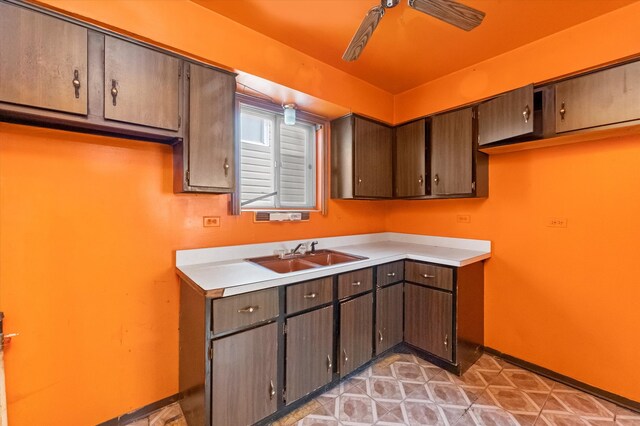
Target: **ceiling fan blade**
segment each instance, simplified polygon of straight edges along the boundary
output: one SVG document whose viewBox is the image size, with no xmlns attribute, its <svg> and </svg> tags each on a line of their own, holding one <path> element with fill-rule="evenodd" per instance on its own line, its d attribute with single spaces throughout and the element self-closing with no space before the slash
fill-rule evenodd
<svg viewBox="0 0 640 426">
<path fill-rule="evenodd" d="M 409 0 L 409 6 L 419 11 L 430 15 L 441 20 L 467 31 L 471 30 L 478 26 L 483 20 L 485 16 L 484 12 L 478 10 L 452 0 Z"/>
<path fill-rule="evenodd" d="M 368 12 L 352 39 L 342 57 L 346 61 L 355 61 L 360 55 L 385 12 L 383 6 L 376 6 L 368 11 Z"/>
</svg>

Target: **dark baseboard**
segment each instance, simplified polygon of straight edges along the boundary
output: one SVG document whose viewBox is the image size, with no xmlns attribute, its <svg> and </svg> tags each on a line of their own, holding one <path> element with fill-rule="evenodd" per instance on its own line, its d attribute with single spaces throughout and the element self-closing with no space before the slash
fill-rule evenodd
<svg viewBox="0 0 640 426">
<path fill-rule="evenodd" d="M 122 426 L 142 418 L 146 417 L 153 412 L 180 400 L 180 394 L 175 394 L 142 407 L 130 412 L 117 417 L 98 424 L 97 426 Z"/>
<path fill-rule="evenodd" d="M 508 362 L 524 369 L 526 369 L 555 381 L 592 395 L 628 409 L 636 412 L 640 412 L 640 402 L 632 400 L 588 384 L 532 363 L 504 353 L 489 347 L 485 347 L 485 352 L 501 358 Z"/>
</svg>

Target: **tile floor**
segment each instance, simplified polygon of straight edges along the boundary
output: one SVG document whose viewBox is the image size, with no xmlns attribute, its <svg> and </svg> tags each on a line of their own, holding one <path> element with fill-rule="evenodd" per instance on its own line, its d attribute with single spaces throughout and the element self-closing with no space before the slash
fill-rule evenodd
<svg viewBox="0 0 640 426">
<path fill-rule="evenodd" d="M 614 426 L 640 426 L 640 413 L 636 413 L 532 373 L 485 354 L 460 378 L 411 354 L 391 354 L 355 376 L 274 423 L 273 426 L 298 426 L 385 425 L 389 426 L 406 425 L 506 426 L 510 425 L 537 426 L 609 425 Z M 145 418 L 127 426 L 186 426 L 180 407 L 175 403 Z"/>
</svg>

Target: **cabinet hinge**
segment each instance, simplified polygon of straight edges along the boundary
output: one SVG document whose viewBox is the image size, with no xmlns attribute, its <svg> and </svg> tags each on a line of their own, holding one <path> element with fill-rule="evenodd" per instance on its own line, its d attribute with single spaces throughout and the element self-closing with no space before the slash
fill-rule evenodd
<svg viewBox="0 0 640 426">
<path fill-rule="evenodd" d="M 286 388 L 287 387 L 283 388 L 282 395 L 282 399 L 283 403 L 286 403 Z"/>
<path fill-rule="evenodd" d="M 472 191 L 475 191 L 476 189 L 476 183 L 474 180 L 471 185 Z"/>
<path fill-rule="evenodd" d="M 180 78 L 182 74 L 182 66 L 179 62 L 178 67 L 178 78 Z"/>
<path fill-rule="evenodd" d="M 187 79 L 191 80 L 190 79 L 190 69 L 188 68 L 186 72 L 186 75 Z"/>
<path fill-rule="evenodd" d="M 179 115 L 178 120 L 178 128 L 182 127 L 181 126 L 181 115 Z"/>
<path fill-rule="evenodd" d="M 186 178 L 187 184 L 189 184 L 190 176 L 190 171 L 188 170 L 186 170 Z"/>
<path fill-rule="evenodd" d="M 208 356 L 209 360 L 212 360 L 213 359 L 214 351 L 213 346 L 211 346 L 208 351 Z"/>
<path fill-rule="evenodd" d="M 287 331 L 287 324 L 284 324 L 283 327 L 283 335 L 286 335 Z"/>
</svg>

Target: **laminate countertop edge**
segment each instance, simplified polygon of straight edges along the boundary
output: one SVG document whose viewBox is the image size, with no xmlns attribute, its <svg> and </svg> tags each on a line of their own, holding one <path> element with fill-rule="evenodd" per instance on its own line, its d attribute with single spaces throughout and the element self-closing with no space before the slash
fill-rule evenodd
<svg viewBox="0 0 640 426">
<path fill-rule="evenodd" d="M 237 258 L 215 261 L 215 257 L 211 256 L 205 262 L 180 265 L 175 266 L 179 277 L 209 298 L 217 298 L 240 294 L 298 282 L 306 281 L 406 259 L 457 267 L 464 266 L 491 258 L 491 242 L 484 240 L 468 240 L 470 249 L 464 248 L 465 239 L 452 239 L 451 248 L 440 245 L 420 244 L 421 239 L 409 234 L 382 233 L 380 234 L 364 234 L 368 238 L 352 239 L 339 239 L 333 238 L 331 242 L 356 243 L 342 246 L 333 246 L 322 245 L 322 249 L 329 249 L 364 257 L 365 259 L 334 265 L 281 274 L 247 261 L 243 258 Z M 445 237 L 425 237 L 424 242 L 443 244 L 449 243 Z M 248 256 L 255 257 L 255 245 L 247 245 Z M 231 246 L 235 254 L 243 252 L 242 246 Z M 274 254 L 271 252 L 263 252 L 261 256 Z"/>
</svg>

